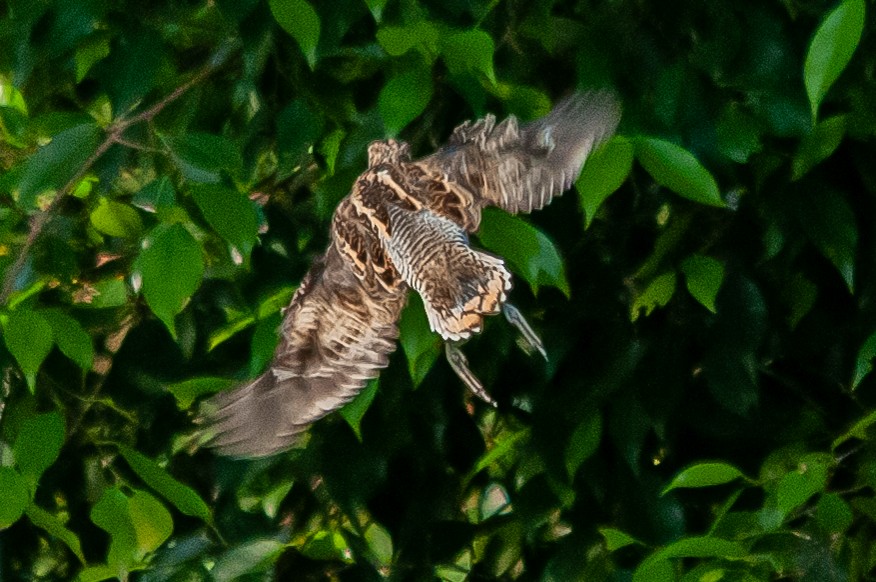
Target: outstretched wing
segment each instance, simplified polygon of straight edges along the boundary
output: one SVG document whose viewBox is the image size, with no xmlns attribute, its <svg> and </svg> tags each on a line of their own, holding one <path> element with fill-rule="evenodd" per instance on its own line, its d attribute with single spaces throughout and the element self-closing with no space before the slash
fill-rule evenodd
<svg viewBox="0 0 876 582">
<path fill-rule="evenodd" d="M 226 456 L 257 457 L 269 455 L 289 447 L 310 424 L 347 403 L 388 364 L 389 356 L 395 349 L 398 335 L 397 321 L 406 299 L 407 287 L 366 289 L 354 273 L 350 264 L 332 244 L 323 259 L 314 264 L 291 301 L 282 324 L 282 338 L 269 369 L 252 383 L 215 396 L 203 404 L 202 415 L 210 445 Z"/>
<path fill-rule="evenodd" d="M 620 118 L 620 106 L 612 92 L 575 93 L 562 101 L 546 117 L 521 125 L 513 115 L 498 124 L 492 114 L 474 123 L 467 122 L 456 128 L 447 145 L 434 154 L 414 162 L 428 170 L 436 171 L 466 188 L 482 206 L 495 205 L 511 213 L 528 212 L 541 208 L 569 188 L 580 172 L 586 159 L 595 148 L 614 133 Z"/>
</svg>

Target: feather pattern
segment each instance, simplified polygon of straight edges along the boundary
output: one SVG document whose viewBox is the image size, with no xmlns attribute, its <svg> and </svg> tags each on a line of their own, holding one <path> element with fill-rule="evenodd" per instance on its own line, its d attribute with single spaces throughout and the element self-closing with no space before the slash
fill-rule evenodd
<svg viewBox="0 0 876 582">
<path fill-rule="evenodd" d="M 571 185 L 591 151 L 615 131 L 620 111 L 614 96 L 601 92 L 571 95 L 544 118 L 520 125 L 512 115 L 499 124 L 492 115 L 457 127 L 445 148 L 414 162 L 407 144 L 393 140 L 373 142 L 368 149 L 369 166 L 334 212 L 329 249 L 309 270 L 286 310 L 281 330 L 282 337 L 268 371 L 252 382 L 213 397 L 202 405 L 201 420 L 208 445 L 227 455 L 249 457 L 267 456 L 292 446 L 309 425 L 349 401 L 387 365 L 398 336 L 398 320 L 410 287 L 421 294 L 431 328 L 447 341 L 448 360 L 461 379 L 480 397 L 493 404 L 455 344 L 481 330 L 484 316 L 503 312 L 531 346 L 544 353 L 540 340 L 518 311 L 506 303 L 512 279 L 501 258 L 470 248 L 467 234 L 478 231 L 483 207 L 493 205 L 515 213 L 541 208 Z"/>
</svg>

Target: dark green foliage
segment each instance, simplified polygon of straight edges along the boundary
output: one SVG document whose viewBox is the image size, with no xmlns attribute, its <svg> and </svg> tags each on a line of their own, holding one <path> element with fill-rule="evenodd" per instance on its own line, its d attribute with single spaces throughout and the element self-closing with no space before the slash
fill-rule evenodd
<svg viewBox="0 0 876 582">
<path fill-rule="evenodd" d="M 876 40 L 872 5 L 865 0 L 701 1 L 286 0 L 117 2 L 12 0 L 0 7 L 0 361 L 0 580 L 255 580 L 492 579 L 680 581 L 873 580 L 876 561 L 876 428 L 876 251 Z M 496 411 L 471 398 L 445 362 L 416 299 L 403 314 L 400 347 L 388 369 L 342 412 L 317 423 L 302 448 L 258 462 L 231 461 L 197 449 L 192 422 L 199 398 L 257 375 L 270 361 L 282 309 L 314 257 L 325 249 L 332 210 L 364 168 L 367 143 L 390 135 L 409 141 L 416 155 L 432 152 L 459 122 L 491 112 L 537 118 L 566 92 L 614 86 L 625 102 L 620 133 L 589 161 L 574 190 L 529 218 L 488 211 L 478 244 L 506 257 L 518 279 L 512 298 L 543 336 L 550 361 L 524 356 L 501 317 L 465 347 L 474 370 L 501 405 Z"/>
</svg>

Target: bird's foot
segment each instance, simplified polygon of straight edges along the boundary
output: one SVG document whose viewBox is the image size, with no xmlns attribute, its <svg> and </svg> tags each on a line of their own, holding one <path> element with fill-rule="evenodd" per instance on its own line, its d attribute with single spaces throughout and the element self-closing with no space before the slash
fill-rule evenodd
<svg viewBox="0 0 876 582">
<path fill-rule="evenodd" d="M 503 313 L 508 322 L 518 329 L 525 343 L 532 349 L 537 351 L 547 360 L 547 354 L 541 339 L 534 331 L 517 308 L 506 302 L 502 308 Z"/>
<path fill-rule="evenodd" d="M 487 393 L 479 380 L 471 371 L 468 366 L 468 360 L 464 354 L 456 344 L 452 342 L 445 342 L 445 349 L 446 357 L 450 365 L 456 374 L 477 397 L 494 407 L 498 407 L 496 401 Z"/>
</svg>

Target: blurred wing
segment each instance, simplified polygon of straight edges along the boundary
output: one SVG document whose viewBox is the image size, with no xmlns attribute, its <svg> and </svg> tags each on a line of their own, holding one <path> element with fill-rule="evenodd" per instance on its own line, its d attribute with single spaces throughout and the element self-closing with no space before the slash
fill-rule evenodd
<svg viewBox="0 0 876 582">
<path fill-rule="evenodd" d="M 569 188 L 577 178 L 585 161 L 596 146 L 610 138 L 619 123 L 620 105 L 612 92 L 575 93 L 562 101 L 545 117 L 520 126 L 513 115 L 496 125 L 495 116 L 489 115 L 475 123 L 467 122 L 456 128 L 446 147 L 414 163 L 445 174 L 446 178 L 463 186 L 471 192 L 482 206 L 495 205 L 511 213 L 528 212 L 541 208 Z"/>
<path fill-rule="evenodd" d="M 221 454 L 244 457 L 266 456 L 290 447 L 309 425 L 353 399 L 370 379 L 374 378 L 388 363 L 390 354 L 395 350 L 398 333 L 397 322 L 406 297 L 407 288 L 366 290 L 335 246 L 331 245 L 324 259 L 313 266 L 290 303 L 282 325 L 282 338 L 269 369 L 250 384 L 216 395 L 205 403 L 202 412 L 209 446 L 216 447 Z"/>
</svg>

